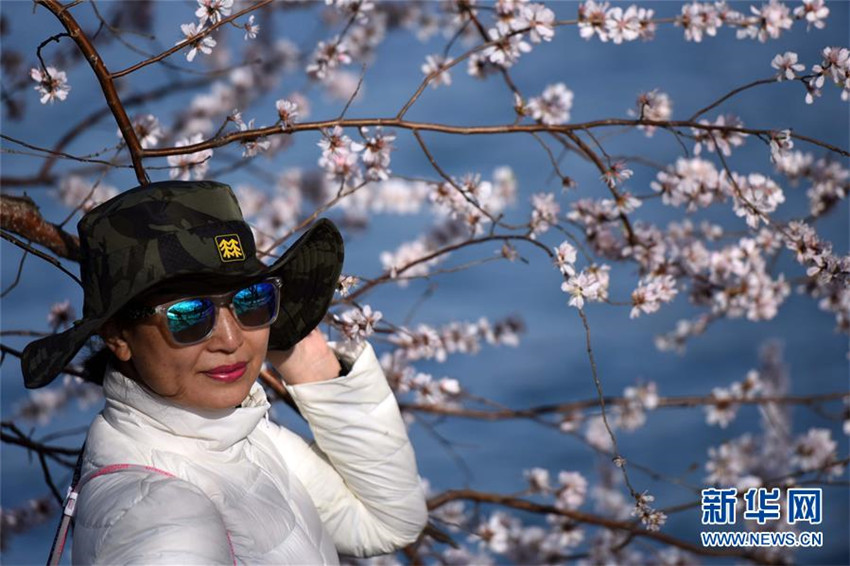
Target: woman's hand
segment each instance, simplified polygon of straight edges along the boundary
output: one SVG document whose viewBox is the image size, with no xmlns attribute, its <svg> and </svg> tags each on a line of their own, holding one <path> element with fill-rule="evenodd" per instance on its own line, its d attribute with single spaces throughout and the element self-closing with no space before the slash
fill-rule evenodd
<svg viewBox="0 0 850 566">
<path fill-rule="evenodd" d="M 288 350 L 269 350 L 267 354 L 268 361 L 272 363 L 288 385 L 329 380 L 339 376 L 341 366 L 334 353 L 328 345 L 320 330 L 316 328 L 293 347 Z"/>
</svg>

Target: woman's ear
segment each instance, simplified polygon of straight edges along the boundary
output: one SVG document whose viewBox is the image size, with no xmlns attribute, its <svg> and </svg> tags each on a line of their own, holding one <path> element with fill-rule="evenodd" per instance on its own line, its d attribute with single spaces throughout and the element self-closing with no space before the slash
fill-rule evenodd
<svg viewBox="0 0 850 566">
<path fill-rule="evenodd" d="M 132 352 L 128 343 L 124 336 L 121 327 L 113 320 L 108 320 L 101 328 L 99 333 L 104 343 L 112 352 L 115 357 L 122 362 L 126 362 L 130 360 L 132 356 Z"/>
</svg>

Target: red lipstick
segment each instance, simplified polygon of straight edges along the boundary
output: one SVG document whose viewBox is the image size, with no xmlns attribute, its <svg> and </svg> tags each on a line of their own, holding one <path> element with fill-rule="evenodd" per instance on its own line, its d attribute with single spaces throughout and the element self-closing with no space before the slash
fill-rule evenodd
<svg viewBox="0 0 850 566">
<path fill-rule="evenodd" d="M 228 383 L 236 381 L 245 373 L 248 364 L 244 363 L 231 364 L 233 365 L 220 366 L 204 372 L 207 376 L 215 380 Z"/>
</svg>

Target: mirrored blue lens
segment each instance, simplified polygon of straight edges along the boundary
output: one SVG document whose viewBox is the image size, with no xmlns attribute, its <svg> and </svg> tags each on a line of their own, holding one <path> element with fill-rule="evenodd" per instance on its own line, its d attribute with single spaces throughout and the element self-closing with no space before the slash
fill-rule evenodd
<svg viewBox="0 0 850 566">
<path fill-rule="evenodd" d="M 259 282 L 237 292 L 233 298 L 234 311 L 240 323 L 246 328 L 260 327 L 269 323 L 275 318 L 278 305 L 278 287 L 271 282 Z"/>
<path fill-rule="evenodd" d="M 215 306 L 212 300 L 201 298 L 180 301 L 169 307 L 166 312 L 166 318 L 169 330 L 177 343 L 190 343 L 200 341 L 212 330 L 215 320 Z"/>
</svg>

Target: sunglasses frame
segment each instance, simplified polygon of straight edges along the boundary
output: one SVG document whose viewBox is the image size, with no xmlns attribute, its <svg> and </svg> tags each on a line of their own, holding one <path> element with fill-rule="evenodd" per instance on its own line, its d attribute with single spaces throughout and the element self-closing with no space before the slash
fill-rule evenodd
<svg viewBox="0 0 850 566">
<path fill-rule="evenodd" d="M 154 317 L 161 332 L 172 345 L 179 347 L 186 347 L 201 343 L 209 339 L 215 330 L 218 316 L 218 307 L 226 306 L 241 329 L 246 330 L 254 330 L 269 327 L 278 319 L 281 297 L 282 280 L 278 277 L 270 277 L 255 282 L 235 290 L 217 294 L 197 295 L 190 295 L 153 306 L 144 306 L 133 308 L 124 314 L 127 320 L 137 320 L 150 317 Z M 199 299 L 210 300 L 214 305 L 212 326 L 206 335 L 196 341 L 188 342 L 178 342 L 169 328 L 166 314 L 169 307 L 184 301 Z M 238 317 L 233 302 L 234 297 L 240 292 L 258 283 L 271 283 L 277 290 L 274 314 L 268 322 L 258 326 L 246 327 Z"/>
</svg>

